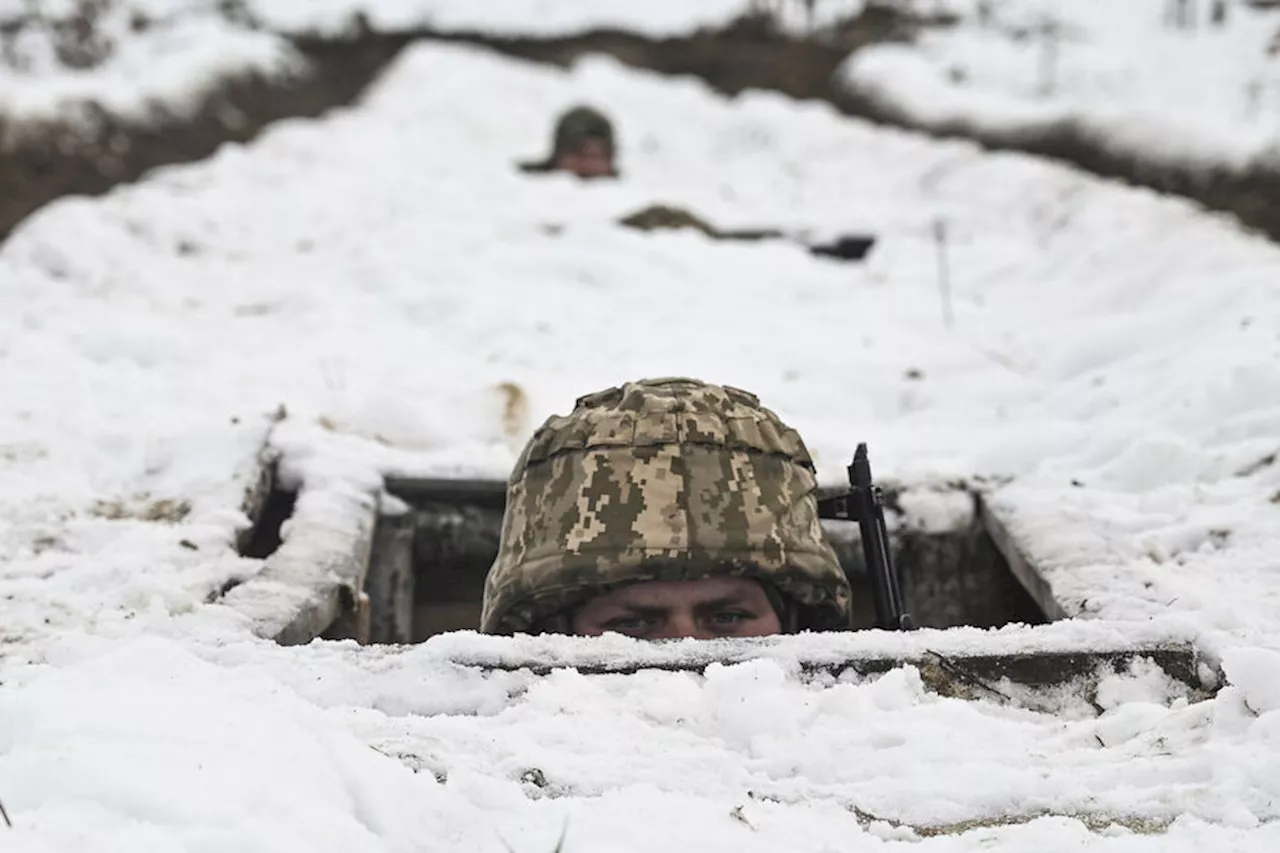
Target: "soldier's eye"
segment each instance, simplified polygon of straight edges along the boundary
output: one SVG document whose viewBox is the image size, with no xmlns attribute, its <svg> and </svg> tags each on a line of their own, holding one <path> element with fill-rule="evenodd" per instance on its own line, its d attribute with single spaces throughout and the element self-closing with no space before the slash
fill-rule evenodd
<svg viewBox="0 0 1280 853">
<path fill-rule="evenodd" d="M 634 635 L 644 633 L 651 627 L 651 621 L 643 617 L 637 616 L 621 617 L 605 622 L 602 626 L 603 630 L 629 635 Z"/>
<path fill-rule="evenodd" d="M 753 614 L 742 611 L 733 610 L 735 611 L 719 611 L 713 614 L 711 621 L 718 626 L 735 626 L 741 622 L 750 620 L 754 618 Z"/>
</svg>

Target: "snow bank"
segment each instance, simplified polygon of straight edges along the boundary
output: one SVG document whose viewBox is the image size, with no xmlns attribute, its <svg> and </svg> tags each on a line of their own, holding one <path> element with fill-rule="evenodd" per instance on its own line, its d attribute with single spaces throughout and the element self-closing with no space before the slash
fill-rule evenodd
<svg viewBox="0 0 1280 853">
<path fill-rule="evenodd" d="M 8 669 L 0 704 L 0 788 L 15 826 L 6 844 L 16 850 L 214 849 L 445 850 L 552 849 L 563 832 L 567 850 L 822 850 L 857 845 L 946 850 L 1003 849 L 1189 851 L 1210 844 L 1216 849 L 1262 850 L 1275 841 L 1277 781 L 1270 741 L 1277 712 L 1259 703 L 1253 687 L 1229 688 L 1214 701 L 1189 704 L 1148 670 L 1115 676 L 1099 689 L 1100 712 L 1081 707 L 1055 715 L 932 696 L 909 667 L 872 679 L 803 685 L 768 660 L 713 668 L 704 676 L 670 673 L 585 677 L 566 670 L 544 679 L 445 670 L 429 664 L 431 644 L 398 654 L 418 664 L 387 669 L 388 651 L 332 643 L 299 649 L 240 644 L 199 645 L 149 638 L 110 643 L 69 635 L 50 647 L 50 665 Z M 1262 679 L 1279 675 L 1275 661 L 1240 661 Z"/>
<path fill-rule="evenodd" d="M 34 15 L 15 8 L 7 15 L 12 31 L 0 37 L 0 117 L 8 123 L 90 121 L 102 111 L 116 118 L 146 123 L 159 112 L 167 116 L 185 116 L 212 88 L 232 78 L 256 75 L 272 79 L 286 79 L 305 71 L 305 61 L 287 40 L 228 19 L 209 0 L 116 0 L 100 14 L 81 19 L 89 34 L 78 40 L 67 35 L 79 13 L 74 4 L 42 4 Z M 22 128 L 9 127 L 7 134 L 22 133 Z"/>
<path fill-rule="evenodd" d="M 255 16 L 275 30 L 336 35 L 352 32 L 359 17 L 377 32 L 402 31 L 429 27 L 438 31 L 477 31 L 495 35 L 539 37 L 564 37 L 601 29 L 615 29 L 653 38 L 688 36 L 700 28 L 721 28 L 756 7 L 769 8 L 784 28 L 800 32 L 810 23 L 800 2 L 760 3 L 749 0 L 650 0 L 641 4 L 622 0 L 593 0 L 589 4 L 570 0 L 489 0 L 480 4 L 463 0 L 248 0 L 247 6 Z M 814 24 L 819 26 L 859 14 L 866 0 L 830 0 L 817 4 Z"/>
<path fill-rule="evenodd" d="M 600 28 L 614 28 L 656 37 L 688 34 L 699 27 L 723 25 L 747 10 L 745 0 L 703 0 L 697 3 L 667 0 L 639 4 L 616 0 L 600 0 L 587 4 L 563 0 L 499 0 L 476 4 L 463 0 L 249 0 L 249 9 L 271 27 L 282 31 L 340 34 L 349 30 L 359 14 L 377 31 L 391 31 L 430 27 L 441 31 L 476 30 L 490 33 L 536 36 L 568 35 Z"/>
<path fill-rule="evenodd" d="M 1152 167 L 1242 170 L 1252 165 L 1274 163 L 1280 123 L 1280 68 L 1267 50 L 1280 21 L 1275 14 L 1233 5 L 1226 26 L 1213 29 L 1204 20 L 1194 32 L 1164 29 L 1165 0 L 1137 0 L 1119 5 L 1101 0 L 1051 5 L 1017 0 L 990 5 L 994 12 L 986 25 L 970 16 L 957 27 L 929 30 L 914 45 L 875 45 L 850 56 L 838 74 L 848 88 L 904 122 L 932 130 L 966 134 L 1014 145 L 1066 133 L 1120 159 L 1138 159 Z M 1057 29 L 1052 40 L 1044 35 L 1046 22 Z"/>
<path fill-rule="evenodd" d="M 117 850 L 156 847 L 189 850 L 419 850 L 422 839 L 461 834 L 476 845 L 480 831 L 465 827 L 465 805 L 447 819 L 432 801 L 453 800 L 429 775 L 416 775 L 399 762 L 377 755 L 295 695 L 281 691 L 270 679 L 211 666 L 168 642 L 140 640 L 83 660 L 60 661 L 61 667 L 32 673 L 28 683 L 7 688 L 0 700 L 0 788 L 17 827 L 5 847 L 20 850 Z M 464 843 L 457 849 L 485 849 Z"/>
</svg>

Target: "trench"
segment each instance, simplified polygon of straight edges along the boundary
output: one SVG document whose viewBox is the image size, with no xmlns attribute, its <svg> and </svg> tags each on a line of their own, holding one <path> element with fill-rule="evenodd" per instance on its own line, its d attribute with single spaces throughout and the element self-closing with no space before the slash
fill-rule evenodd
<svg viewBox="0 0 1280 853">
<path fill-rule="evenodd" d="M 985 129 L 963 122 L 927 127 L 908 119 L 892 107 L 843 89 L 836 80 L 836 69 L 854 51 L 871 44 L 910 40 L 924 28 L 952 25 L 947 17 L 918 17 L 898 7 L 870 4 L 861 15 L 824 30 L 820 38 L 798 38 L 778 31 L 767 17 L 747 15 L 722 28 L 674 38 L 656 39 L 617 30 L 595 30 L 567 37 L 508 37 L 479 32 L 421 29 L 382 33 L 365 29 L 353 36 L 336 38 L 299 34 L 286 36 L 309 63 L 309 71 L 296 80 L 274 80 L 251 76 L 232 77 L 204 96 L 187 116 L 160 116 L 144 123 L 117 118 L 98 108 L 90 122 L 55 123 L 9 135 L 0 116 L 0 136 L 21 139 L 0 153 L 0 242 L 27 216 L 49 202 L 66 195 L 97 195 L 141 177 L 153 167 L 204 160 L 226 142 L 247 142 L 272 123 L 285 118 L 318 116 L 353 102 L 406 46 L 419 41 L 444 41 L 479 46 L 520 59 L 566 67 L 585 54 L 605 54 L 631 66 L 664 74 L 696 76 L 718 92 L 731 96 L 752 88 L 775 91 L 795 98 L 821 100 L 848 115 L 941 138 L 965 138 L 993 151 L 1019 151 L 1061 161 L 1107 178 L 1188 198 L 1211 210 L 1234 215 L 1243 225 L 1280 240 L 1280 169 L 1258 163 L 1239 170 L 1154 164 L 1135 154 L 1112 151 L 1087 128 L 1066 121 L 1038 133 Z M 529 129 L 531 138 L 539 138 L 546 128 Z"/>
<path fill-rule="evenodd" d="M 240 556 L 252 559 L 265 559 L 274 553 L 283 542 L 282 527 L 293 514 L 297 500 L 297 491 L 287 490 L 279 485 L 273 469 L 268 492 L 250 516 L 254 523 L 240 539 L 238 550 Z"/>
<path fill-rule="evenodd" d="M 284 645 L 305 644 L 317 639 L 406 647 L 449 632 L 478 630 L 485 578 L 497 553 L 506 496 L 505 482 L 387 478 L 384 489 L 399 500 L 369 500 L 348 494 L 343 512 L 299 519 L 292 512 L 301 496 L 280 488 L 270 466 L 253 492 L 256 524 L 245 536 L 244 555 L 266 559 L 262 572 L 239 585 L 219 591 L 212 600 L 238 610 L 255 625 L 255 633 Z M 1063 637 L 1023 648 L 1000 643 L 997 633 L 985 637 L 992 642 L 973 647 L 971 635 L 946 641 L 943 634 L 926 649 L 855 647 L 835 656 L 810 650 L 799 662 L 802 676 L 877 675 L 907 663 L 916 666 L 927 689 L 945 696 L 993 699 L 1052 710 L 1064 691 L 1090 699 L 1105 675 L 1152 664 L 1188 687 L 1189 696 L 1204 698 L 1221 686 L 1222 674 L 1204 661 L 1192 643 L 1176 639 L 1104 645 Z M 918 626 L 927 628 L 1042 626 L 1069 616 L 979 492 L 955 483 L 946 496 L 946 522 L 932 521 L 930 530 L 901 510 L 911 492 L 884 489 L 890 544 L 906 604 Z M 715 647 L 693 656 L 657 646 L 615 660 L 584 646 L 551 664 L 535 651 L 507 653 L 488 647 L 456 647 L 446 654 L 453 664 L 487 671 L 525 669 L 536 674 L 566 665 L 585 673 L 625 673 L 648 669 L 701 672 L 709 664 L 747 660 L 760 651 Z M 853 587 L 857 630 L 872 627 L 875 613 L 855 523 L 824 518 L 824 528 Z M 839 516 L 839 494 L 819 492 L 819 505 Z M 971 511 L 956 511 L 967 500 Z"/>
<path fill-rule="evenodd" d="M 202 95 L 191 108 L 178 115 L 155 108 L 147 121 L 121 117 L 89 103 L 80 119 L 19 123 L 0 115 L 0 140 L 9 140 L 0 150 L 0 245 L 23 220 L 47 204 L 65 196 L 96 196 L 140 179 L 156 167 L 200 161 L 213 155 L 224 143 L 247 143 L 272 124 L 283 119 L 316 117 L 354 102 L 398 52 L 384 43 L 309 43 L 300 49 L 307 62 L 307 72 L 292 79 L 277 79 L 255 74 L 233 75 Z"/>
<path fill-rule="evenodd" d="M 443 632 L 478 629 L 485 578 L 498 552 L 505 495 L 503 482 L 391 479 L 387 490 L 409 506 L 405 513 L 379 516 L 365 588 L 370 601 L 370 643 L 416 643 Z M 891 534 L 891 545 L 906 607 L 920 627 L 942 628 L 965 626 L 988 628 L 1014 623 L 1042 624 L 1050 620 L 1045 609 L 1062 616 L 1050 599 L 1044 607 L 1036 599 L 1043 592 L 1020 578 L 1005 551 L 1013 546 L 988 529 L 996 522 L 975 503 L 974 513 L 962 523 L 945 530 L 925 530 L 898 524 Z M 872 595 L 855 521 L 823 521 L 824 529 L 851 583 L 855 608 L 855 629 L 872 628 L 875 620 Z"/>
<path fill-rule="evenodd" d="M 988 151 L 1015 151 L 1063 162 L 1100 176 L 1192 200 L 1211 210 L 1232 215 L 1245 226 L 1280 241 L 1280 167 L 1255 162 L 1244 168 L 1153 163 L 1137 152 L 1113 150 L 1090 126 L 1066 120 L 1040 131 L 980 127 L 965 119 L 936 124 L 920 123 L 893 106 L 841 86 L 836 71 L 852 52 L 875 43 L 911 41 L 922 29 L 952 26 L 950 17 L 918 17 L 893 7 L 869 6 L 863 14 L 831 28 L 818 39 L 799 39 L 778 32 L 767 20 L 744 17 L 720 31 L 699 33 L 686 38 L 657 40 L 618 31 L 597 31 L 566 38 L 505 38 L 482 33 L 422 33 L 423 37 L 483 46 L 510 56 L 567 67 L 584 54 L 605 54 L 631 66 L 669 75 L 692 75 L 729 97 L 750 89 L 773 90 L 797 99 L 824 101 L 846 115 L 943 139 L 968 139 Z"/>
</svg>

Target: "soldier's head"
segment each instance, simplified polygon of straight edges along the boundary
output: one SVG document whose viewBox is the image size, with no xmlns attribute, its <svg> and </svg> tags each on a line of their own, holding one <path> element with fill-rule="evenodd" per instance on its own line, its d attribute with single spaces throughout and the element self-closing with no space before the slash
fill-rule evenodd
<svg viewBox="0 0 1280 853">
<path fill-rule="evenodd" d="M 579 398 L 571 415 L 550 417 L 527 444 L 510 477 L 499 554 L 486 580 L 481 630 L 490 633 L 571 633 L 589 635 L 612 631 L 644 638 L 746 636 L 814 630 L 839 630 L 851 627 L 850 587 L 818 520 L 814 465 L 801 437 L 748 392 L 689 379 L 641 380 Z"/>
<path fill-rule="evenodd" d="M 555 170 L 570 172 L 584 179 L 616 176 L 615 160 L 616 148 L 612 123 L 604 114 L 590 107 L 580 106 L 569 110 L 560 117 L 555 126 L 550 166 Z"/>
</svg>

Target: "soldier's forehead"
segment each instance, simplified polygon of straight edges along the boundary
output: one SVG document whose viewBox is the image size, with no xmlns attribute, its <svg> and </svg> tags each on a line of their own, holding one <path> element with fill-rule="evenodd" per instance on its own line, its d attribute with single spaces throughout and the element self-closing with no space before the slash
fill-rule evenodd
<svg viewBox="0 0 1280 853">
<path fill-rule="evenodd" d="M 753 597 L 764 589 L 753 579 L 730 576 L 720 576 L 694 580 L 647 581 L 631 584 L 615 589 L 598 597 L 598 602 L 641 603 L 650 601 L 666 603 L 703 601 L 747 597 Z"/>
</svg>

